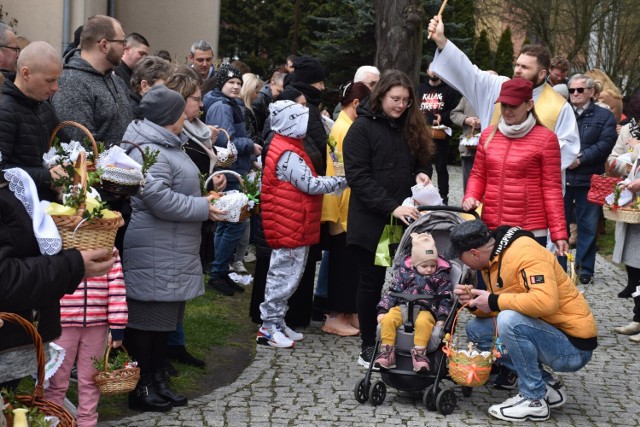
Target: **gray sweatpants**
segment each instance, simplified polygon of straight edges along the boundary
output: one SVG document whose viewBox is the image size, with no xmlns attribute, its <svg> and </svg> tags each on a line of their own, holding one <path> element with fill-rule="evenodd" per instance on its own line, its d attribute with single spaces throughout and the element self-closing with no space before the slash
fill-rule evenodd
<svg viewBox="0 0 640 427">
<path fill-rule="evenodd" d="M 264 326 L 277 325 L 275 324 L 283 325 L 285 315 L 288 309 L 288 300 L 296 290 L 302 277 L 307 260 L 309 250 L 308 246 L 293 248 L 286 248 L 274 249 L 271 254 L 269 270 L 267 274 L 265 289 L 265 296 L 264 301 L 260 306 L 261 317 Z"/>
</svg>

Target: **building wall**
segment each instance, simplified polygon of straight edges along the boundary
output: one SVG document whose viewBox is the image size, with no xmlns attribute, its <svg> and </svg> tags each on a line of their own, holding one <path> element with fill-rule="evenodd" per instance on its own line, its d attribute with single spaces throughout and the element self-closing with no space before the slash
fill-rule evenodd
<svg viewBox="0 0 640 427">
<path fill-rule="evenodd" d="M 186 2 L 171 0 L 114 0 L 115 18 L 121 22 L 125 33 L 137 32 L 145 36 L 151 44 L 150 49 L 152 53 L 159 49 L 167 49 L 178 62 L 183 63 L 189 52 L 190 45 L 197 39 L 205 39 L 211 43 L 217 56 L 218 49 L 220 9 L 220 0 L 190 0 Z M 43 39 L 62 52 L 66 46 L 63 40 L 72 41 L 74 30 L 85 22 L 88 17 L 97 14 L 108 14 L 109 0 L 68 0 L 70 17 L 68 37 L 63 37 L 63 25 L 65 0 L 2 0 L 3 11 L 8 13 L 8 19 L 14 18 L 18 20 L 16 30 L 17 34 L 24 36 L 33 41 Z"/>
</svg>

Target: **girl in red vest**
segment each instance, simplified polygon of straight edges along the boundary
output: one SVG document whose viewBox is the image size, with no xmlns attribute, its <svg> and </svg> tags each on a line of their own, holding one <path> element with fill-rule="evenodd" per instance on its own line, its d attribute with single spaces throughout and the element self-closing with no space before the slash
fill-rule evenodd
<svg viewBox="0 0 640 427">
<path fill-rule="evenodd" d="M 318 243 L 320 234 L 320 222 L 322 203 L 322 195 L 344 189 L 347 185 L 344 177 L 318 177 L 310 160 L 303 147 L 303 140 L 307 131 L 308 108 L 292 101 L 276 101 L 269 106 L 272 130 L 275 134 L 266 156 L 262 181 L 261 203 L 264 233 L 267 243 L 273 249 L 266 281 L 264 302 L 260 306 L 262 325 L 258 332 L 256 343 L 273 347 L 290 348 L 304 336 L 286 326 L 284 319 L 288 306 L 288 300 L 297 288 L 302 277 L 310 246 Z"/>
</svg>

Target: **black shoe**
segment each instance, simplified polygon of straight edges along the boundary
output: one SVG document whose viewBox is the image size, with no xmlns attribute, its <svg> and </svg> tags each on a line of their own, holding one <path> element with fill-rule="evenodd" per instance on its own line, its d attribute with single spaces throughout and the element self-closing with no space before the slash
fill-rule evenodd
<svg viewBox="0 0 640 427">
<path fill-rule="evenodd" d="M 518 376 L 516 372 L 514 372 L 503 366 L 501 366 L 499 372 L 494 381 L 494 388 L 502 390 L 512 390 L 516 388 L 517 384 Z"/>
<path fill-rule="evenodd" d="M 626 287 L 624 290 L 618 293 L 618 298 L 631 298 L 635 290 L 635 287 L 633 288 Z"/>
<path fill-rule="evenodd" d="M 593 283 L 592 276 L 587 274 L 583 274 L 579 276 L 579 280 L 581 284 L 585 285 Z"/>
<path fill-rule="evenodd" d="M 358 360 L 358 364 L 368 369 L 370 365 L 375 359 L 377 355 L 376 350 L 376 345 L 370 346 L 363 349 L 360 354 Z M 377 371 L 380 369 L 374 366 L 372 370 Z"/>
<path fill-rule="evenodd" d="M 167 359 L 165 363 L 166 365 L 166 370 L 168 375 L 172 377 L 175 377 L 179 375 L 179 373 L 176 368 L 172 365 L 168 359 Z"/>
<path fill-rule="evenodd" d="M 142 376 L 135 390 L 129 393 L 128 398 L 128 405 L 130 409 L 143 411 L 156 412 L 165 412 L 171 409 L 173 405 L 170 402 L 159 396 L 149 375 L 147 374 Z"/>
<path fill-rule="evenodd" d="M 242 293 L 245 291 L 244 287 L 235 282 L 227 273 L 224 277 L 224 279 L 228 285 L 230 289 L 231 289 L 235 292 Z"/>
<path fill-rule="evenodd" d="M 78 383 L 77 370 L 77 365 L 75 362 L 70 372 L 70 382 Z"/>
<path fill-rule="evenodd" d="M 193 366 L 201 368 L 205 366 L 205 362 L 202 360 L 196 358 L 192 355 L 186 350 L 185 346 L 180 346 L 169 345 L 167 348 L 167 356 L 171 359 L 187 365 Z"/>
<path fill-rule="evenodd" d="M 162 398 L 169 402 L 172 407 L 181 406 L 187 406 L 188 400 L 186 396 L 175 393 L 169 388 L 168 379 L 165 370 L 161 370 L 154 373 L 153 378 L 154 385 L 156 389 L 157 394 Z"/>
<path fill-rule="evenodd" d="M 213 278 L 213 277 L 209 279 L 208 284 L 210 286 L 215 290 L 221 293 L 226 296 L 234 296 L 234 289 L 230 287 L 225 278 Z"/>
</svg>

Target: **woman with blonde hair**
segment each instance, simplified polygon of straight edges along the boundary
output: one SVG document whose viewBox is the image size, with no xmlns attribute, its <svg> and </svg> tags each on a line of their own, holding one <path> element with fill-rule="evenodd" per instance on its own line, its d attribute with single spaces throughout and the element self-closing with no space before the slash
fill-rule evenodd
<svg viewBox="0 0 640 427">
<path fill-rule="evenodd" d="M 583 74 L 595 81 L 597 86 L 599 82 L 601 89 L 598 95 L 594 100 L 602 103 L 609 107 L 615 117 L 617 125 L 621 121 L 623 106 L 622 94 L 620 90 L 613 82 L 605 72 L 597 68 L 593 68 Z"/>
<path fill-rule="evenodd" d="M 257 120 L 252 105 L 253 101 L 257 98 L 264 84 L 254 73 L 247 73 L 242 75 L 243 84 L 240 93 L 240 98 L 244 105 L 244 117 L 248 135 L 256 144 L 263 145 L 263 141 L 258 130 Z"/>
</svg>

